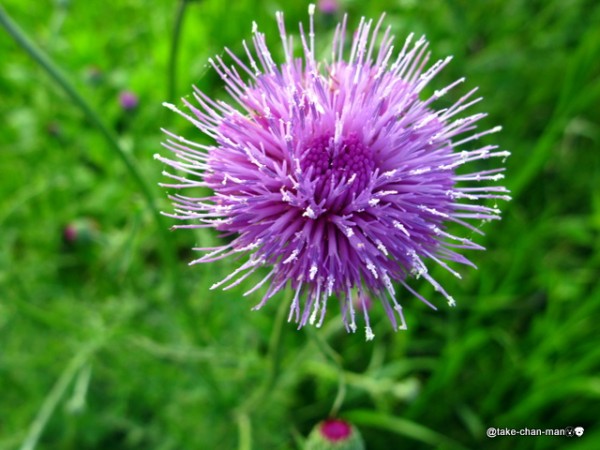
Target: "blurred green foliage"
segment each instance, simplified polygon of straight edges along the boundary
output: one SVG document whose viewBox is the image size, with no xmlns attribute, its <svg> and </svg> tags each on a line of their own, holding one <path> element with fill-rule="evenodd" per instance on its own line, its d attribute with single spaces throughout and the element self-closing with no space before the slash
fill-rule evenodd
<svg viewBox="0 0 600 450">
<path fill-rule="evenodd" d="M 86 116 L 7 33 L 0 29 L 0 231 L 3 243 L 0 260 L 0 449 L 147 449 L 296 448 L 314 424 L 328 415 L 342 385 L 340 414 L 359 426 L 369 449 L 408 448 L 595 449 L 600 441 L 600 283 L 600 7 L 592 0 L 388 1 L 341 1 L 351 23 L 387 12 L 386 22 L 400 39 L 410 32 L 427 34 L 435 59 L 454 54 L 454 61 L 433 83 L 432 90 L 466 75 L 468 87 L 479 86 L 485 100 L 473 110 L 490 112 L 483 126 L 504 125 L 503 133 L 489 137 L 511 151 L 506 182 L 515 195 L 501 222 L 484 226 L 487 252 L 469 255 L 480 270 L 464 270 L 460 283 L 439 269 L 434 274 L 457 299 L 458 308 L 432 311 L 406 293 L 400 293 L 410 330 L 395 334 L 378 308 L 374 308 L 376 341 L 365 344 L 363 334 L 347 335 L 333 313 L 322 330 L 296 331 L 292 325 L 279 326 L 288 296 L 280 295 L 259 312 L 250 312 L 254 299 L 242 298 L 242 288 L 222 293 L 207 289 L 234 268 L 232 261 L 188 268 L 192 246 L 217 242 L 215 233 L 186 231 L 165 234 L 157 225 L 138 185 Z M 161 127 L 192 136 L 195 132 L 160 104 L 168 99 L 170 50 L 178 2 L 129 0 L 116 2 L 48 1 L 37 4 L 8 0 L 1 5 L 41 49 L 46 52 L 117 138 L 121 148 L 134 160 L 162 211 L 171 209 L 159 187 L 162 167 L 151 158 L 160 149 Z M 306 2 L 201 0 L 186 4 L 174 87 L 177 97 L 189 95 L 193 83 L 212 96 L 224 95 L 219 78 L 208 68 L 207 59 L 227 46 L 238 53 L 256 20 L 275 50 L 280 45 L 273 12 L 284 9 L 289 30 L 306 17 Z M 485 437 L 488 426 L 519 428 L 586 427 L 584 437 Z M 317 33 L 323 47 L 330 37 L 337 17 L 319 17 Z M 122 109 L 117 98 L 124 90 L 137 94 L 140 104 L 133 110 Z M 438 305 L 446 304 L 424 282 L 411 284 Z"/>
</svg>

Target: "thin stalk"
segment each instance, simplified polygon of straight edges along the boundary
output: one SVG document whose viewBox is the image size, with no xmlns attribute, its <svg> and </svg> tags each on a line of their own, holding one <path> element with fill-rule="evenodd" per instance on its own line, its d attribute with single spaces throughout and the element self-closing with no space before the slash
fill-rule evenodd
<svg viewBox="0 0 600 450">
<path fill-rule="evenodd" d="M 337 417 L 340 409 L 345 399 L 346 393 L 346 377 L 344 372 L 342 359 L 339 354 L 335 352 L 331 346 L 321 337 L 317 331 L 310 327 L 307 327 L 306 330 L 308 335 L 318 348 L 325 356 L 328 359 L 333 363 L 337 370 L 338 374 L 338 390 L 331 409 L 329 413 L 329 417 Z"/>
<path fill-rule="evenodd" d="M 281 366 L 282 338 L 286 312 L 288 307 L 285 301 L 281 301 L 277 311 L 272 331 L 269 342 L 268 354 L 267 356 L 270 363 L 269 372 L 263 383 L 252 395 L 234 411 L 234 419 L 238 426 L 238 431 L 239 439 L 238 446 L 239 450 L 251 450 L 252 446 L 252 442 L 250 413 L 255 411 L 264 401 L 275 385 L 279 377 Z"/>
<path fill-rule="evenodd" d="M 267 357 L 270 363 L 269 372 L 266 377 L 260 388 L 241 405 L 239 409 L 240 413 L 251 411 L 257 406 L 261 404 L 274 387 L 279 377 L 281 368 L 282 338 L 286 313 L 288 306 L 286 302 L 281 301 L 278 308 L 269 342 L 268 355 Z"/>
<path fill-rule="evenodd" d="M 240 412 L 235 416 L 238 427 L 239 440 L 238 449 L 241 450 L 252 450 L 252 442 L 251 423 L 249 415 L 247 412 Z"/>
<path fill-rule="evenodd" d="M 269 353 L 271 365 L 269 376 L 266 386 L 266 392 L 268 392 L 273 388 L 276 383 L 280 373 L 281 367 L 282 339 L 283 331 L 285 324 L 285 319 L 288 306 L 286 302 L 280 300 L 275 319 L 275 323 L 270 337 L 269 346 Z"/>
<path fill-rule="evenodd" d="M 180 38 L 185 14 L 187 8 L 188 0 L 180 0 L 178 4 L 173 30 L 171 44 L 168 67 L 168 73 L 167 80 L 168 84 L 167 91 L 167 98 L 171 101 L 175 100 L 177 79 L 177 63 L 178 59 Z"/>
</svg>

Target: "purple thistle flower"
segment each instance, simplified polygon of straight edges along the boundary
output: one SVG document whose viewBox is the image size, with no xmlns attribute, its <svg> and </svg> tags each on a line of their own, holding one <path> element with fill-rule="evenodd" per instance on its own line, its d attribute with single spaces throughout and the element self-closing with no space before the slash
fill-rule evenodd
<svg viewBox="0 0 600 450">
<path fill-rule="evenodd" d="M 209 252 L 189 264 L 209 262 L 246 253 L 249 258 L 224 279 L 210 287 L 228 289 L 237 285 L 263 266 L 271 268 L 267 275 L 244 295 L 251 294 L 269 281 L 268 288 L 255 310 L 289 284 L 294 292 L 289 315 L 301 328 L 308 323 L 322 325 L 329 300 L 337 296 L 347 331 L 357 331 L 353 298 L 371 298 L 380 300 L 395 330 L 407 328 L 394 286 L 395 281 L 434 309 L 436 308 L 408 285 L 407 277 L 423 277 L 454 306 L 454 300 L 429 273 L 425 261 L 435 262 L 460 278 L 447 262 L 474 265 L 458 251 L 483 248 L 467 238 L 450 234 L 446 226 L 453 221 L 478 234 L 482 231 L 463 219 L 486 220 L 499 219 L 499 209 L 480 204 L 483 199 L 509 199 L 505 187 L 484 185 L 503 178 L 502 167 L 465 174 L 456 170 L 468 162 L 495 157 L 505 158 L 510 154 L 491 144 L 471 151 L 465 145 L 485 135 L 499 131 L 499 127 L 475 133 L 476 123 L 487 114 L 459 115 L 482 98 L 473 98 L 474 88 L 448 108 L 434 110 L 433 103 L 465 79 L 460 79 L 423 100 L 419 97 L 426 85 L 452 60 L 448 57 L 426 68 L 429 57 L 425 37 L 414 42 L 411 34 L 396 55 L 389 27 L 381 31 L 383 17 L 376 23 L 362 19 L 352 41 L 350 55 L 345 54 L 346 18 L 337 26 L 328 63 L 315 60 L 313 15 L 315 7 L 311 4 L 308 34 L 300 24 L 302 58 L 294 57 L 292 38 L 286 34 L 282 12 L 276 15 L 286 60 L 278 66 L 272 58 L 263 35 L 253 25 L 253 52 L 244 41 L 248 64 L 226 49 L 236 66 L 228 66 L 219 56 L 209 61 L 224 81 L 233 104 L 214 100 L 196 88 L 194 94 L 197 106 L 183 98 L 189 114 L 169 104 L 164 105 L 186 118 L 215 142 L 210 145 L 199 144 L 165 131 L 169 138 L 163 145 L 174 153 L 174 159 L 155 156 L 181 174 L 164 173 L 176 181 L 162 186 L 180 189 L 208 187 L 213 194 L 199 198 L 176 194 L 170 196 L 175 206 L 174 218 L 193 222 L 176 228 L 214 228 L 235 239 L 219 247 L 195 249 Z M 368 341 L 373 338 L 367 307 L 362 308 Z M 472 181 L 477 186 L 461 186 Z"/>
</svg>

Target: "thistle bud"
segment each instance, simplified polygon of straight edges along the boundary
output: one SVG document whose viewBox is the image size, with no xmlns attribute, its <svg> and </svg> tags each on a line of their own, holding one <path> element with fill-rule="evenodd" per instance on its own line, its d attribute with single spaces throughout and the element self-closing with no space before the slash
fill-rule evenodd
<svg viewBox="0 0 600 450">
<path fill-rule="evenodd" d="M 341 419 L 331 418 L 318 423 L 312 430 L 305 444 L 305 450 L 364 450 L 365 448 L 362 437 L 356 428 L 351 424 Z"/>
</svg>

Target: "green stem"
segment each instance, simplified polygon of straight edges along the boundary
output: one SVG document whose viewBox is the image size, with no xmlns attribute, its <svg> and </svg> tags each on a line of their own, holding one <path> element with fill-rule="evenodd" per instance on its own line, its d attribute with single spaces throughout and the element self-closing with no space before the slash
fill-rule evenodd
<svg viewBox="0 0 600 450">
<path fill-rule="evenodd" d="M 262 384 L 260 388 L 256 390 L 254 395 L 249 397 L 238 409 L 239 413 L 242 414 L 249 411 L 253 411 L 256 406 L 261 404 L 274 387 L 279 377 L 281 368 L 282 338 L 285 320 L 285 315 L 289 305 L 285 302 L 281 301 L 277 311 L 269 343 L 268 353 L 267 357 L 270 363 L 269 373 Z"/>
<path fill-rule="evenodd" d="M 249 416 L 247 412 L 239 412 L 236 416 L 236 420 L 238 427 L 239 439 L 238 450 L 251 450 L 252 446 L 251 426 L 251 422 Z"/>
<path fill-rule="evenodd" d="M 17 43 L 58 85 L 76 106 L 83 112 L 86 117 L 105 139 L 109 147 L 124 164 L 128 172 L 138 186 L 152 214 L 162 236 L 160 248 L 163 258 L 171 273 L 175 277 L 175 264 L 174 256 L 170 251 L 167 244 L 171 240 L 164 220 L 155 202 L 151 191 L 148 185 L 137 168 L 132 157 L 121 148 L 116 138 L 100 117 L 77 90 L 54 62 L 39 48 L 29 38 L 9 16 L 0 5 L 0 24 Z M 179 285 L 174 278 L 173 285 Z"/>
<path fill-rule="evenodd" d="M 180 0 L 178 6 L 176 14 L 172 37 L 171 45 L 168 68 L 168 87 L 167 98 L 171 101 L 175 100 L 177 79 L 177 63 L 179 51 L 179 45 L 181 33 L 183 26 L 183 21 L 187 7 L 188 0 Z"/>
<path fill-rule="evenodd" d="M 265 391 L 268 392 L 273 388 L 278 379 L 281 367 L 282 339 L 283 331 L 285 324 L 285 318 L 288 307 L 287 302 L 280 300 L 280 303 L 276 313 L 275 322 L 269 342 L 269 354 L 271 365 L 268 381 L 267 380 Z"/>
<path fill-rule="evenodd" d="M 328 359 L 335 365 L 338 373 L 338 390 L 331 409 L 329 413 L 329 417 L 335 417 L 337 416 L 346 396 L 346 377 L 344 372 L 342 359 L 339 354 L 335 352 L 331 346 L 321 337 L 317 331 L 310 327 L 307 327 L 306 330 L 308 335 L 318 348 L 325 356 Z"/>
</svg>

